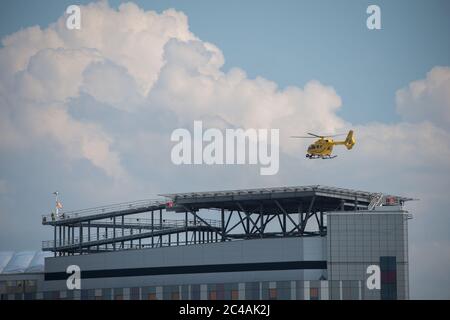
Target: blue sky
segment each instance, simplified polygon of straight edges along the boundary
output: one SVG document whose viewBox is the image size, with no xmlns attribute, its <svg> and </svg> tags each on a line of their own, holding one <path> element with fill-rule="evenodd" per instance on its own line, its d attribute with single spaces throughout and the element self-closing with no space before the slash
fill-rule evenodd
<svg viewBox="0 0 450 320">
<path fill-rule="evenodd" d="M 335 88 L 343 100 L 343 107 L 339 114 L 356 125 L 375 121 L 396 122 L 399 118 L 395 110 L 395 92 L 413 80 L 420 78 L 435 65 L 450 65 L 450 38 L 447 34 L 450 30 L 450 1 L 362 1 L 358 0 L 336 1 L 283 1 L 249 0 L 245 1 L 169 0 L 165 1 L 134 1 L 142 8 L 160 12 L 171 7 L 183 11 L 189 18 L 190 29 L 201 39 L 214 43 L 222 50 L 225 56 L 225 70 L 236 66 L 244 69 L 251 78 L 261 76 L 274 81 L 281 87 L 293 85 L 302 86 L 311 79 L 316 79 Z M 48 0 L 44 1 L 3 0 L 0 23 L 0 37 L 5 36 L 19 29 L 34 25 L 46 26 L 60 16 L 68 5 L 88 3 L 89 1 Z M 380 5 L 382 17 L 382 30 L 371 31 L 366 28 L 366 9 L 369 4 Z M 110 6 L 117 7 L 122 1 L 110 0 Z"/>
</svg>

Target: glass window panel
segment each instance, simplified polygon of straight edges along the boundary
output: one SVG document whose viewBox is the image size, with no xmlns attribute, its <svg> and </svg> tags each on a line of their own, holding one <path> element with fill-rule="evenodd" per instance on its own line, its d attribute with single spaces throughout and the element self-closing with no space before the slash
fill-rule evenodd
<svg viewBox="0 0 450 320">
<path fill-rule="evenodd" d="M 211 291 L 209 294 L 209 300 L 217 300 L 217 292 L 215 291 Z"/>
<path fill-rule="evenodd" d="M 272 300 L 276 300 L 277 298 L 277 289 L 275 288 L 270 288 L 269 291 L 269 299 Z"/>
</svg>

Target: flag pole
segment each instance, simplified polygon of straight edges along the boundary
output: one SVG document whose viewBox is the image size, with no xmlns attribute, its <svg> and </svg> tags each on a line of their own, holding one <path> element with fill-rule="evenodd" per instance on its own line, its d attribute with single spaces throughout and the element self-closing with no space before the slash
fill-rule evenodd
<svg viewBox="0 0 450 320">
<path fill-rule="evenodd" d="M 59 193 L 60 192 L 56 191 L 52 194 L 55 194 L 55 211 L 56 217 L 59 217 L 58 199 L 58 195 Z"/>
</svg>

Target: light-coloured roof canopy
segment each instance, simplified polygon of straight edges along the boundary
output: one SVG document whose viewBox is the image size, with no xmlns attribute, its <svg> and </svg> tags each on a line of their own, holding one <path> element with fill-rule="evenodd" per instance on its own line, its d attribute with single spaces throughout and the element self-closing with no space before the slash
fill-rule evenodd
<svg viewBox="0 0 450 320">
<path fill-rule="evenodd" d="M 48 257 L 52 255 L 50 252 L 34 251 L 26 251 L 16 252 L 8 251 L 0 252 L 0 274 L 27 273 L 44 272 L 44 263 L 45 257 Z"/>
</svg>

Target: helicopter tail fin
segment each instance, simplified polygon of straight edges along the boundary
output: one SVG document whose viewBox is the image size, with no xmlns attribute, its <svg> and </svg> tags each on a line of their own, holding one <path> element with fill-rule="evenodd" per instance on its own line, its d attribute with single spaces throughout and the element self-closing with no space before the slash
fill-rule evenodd
<svg viewBox="0 0 450 320">
<path fill-rule="evenodd" d="M 356 142 L 353 134 L 353 130 L 350 130 L 345 140 L 345 143 L 344 143 L 348 150 L 352 149 L 352 148 Z"/>
</svg>

